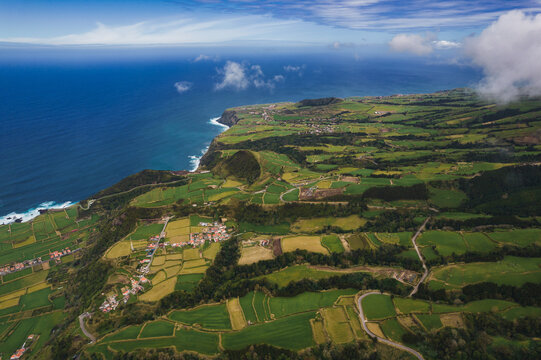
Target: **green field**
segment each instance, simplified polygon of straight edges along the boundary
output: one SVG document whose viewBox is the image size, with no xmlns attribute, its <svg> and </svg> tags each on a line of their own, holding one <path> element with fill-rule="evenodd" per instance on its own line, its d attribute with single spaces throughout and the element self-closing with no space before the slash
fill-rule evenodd
<svg viewBox="0 0 541 360">
<path fill-rule="evenodd" d="M 419 245 L 423 246 L 428 246 L 435 245 L 437 252 L 443 256 L 448 256 L 454 253 L 457 254 L 462 254 L 467 251 L 467 248 L 462 237 L 457 233 L 446 231 L 425 231 L 420 237 L 417 241 Z"/>
<path fill-rule="evenodd" d="M 259 322 L 253 305 L 254 294 L 255 293 L 251 292 L 246 295 L 240 298 L 239 299 L 240 304 L 244 314 L 245 319 L 250 322 L 253 323 Z"/>
<path fill-rule="evenodd" d="M 538 282 L 541 275 L 541 258 L 523 258 L 507 256 L 501 261 L 486 263 L 473 263 L 458 265 L 451 265 L 438 268 L 433 270 L 433 279 L 442 283 L 447 287 L 460 287 L 469 284 L 486 281 L 501 284 L 519 286 L 527 282 Z"/>
<path fill-rule="evenodd" d="M 351 289 L 349 290 L 335 290 L 320 292 L 306 292 L 291 298 L 281 297 L 272 297 L 270 300 L 270 309 L 276 318 L 311 310 L 316 310 L 323 307 L 332 306 L 339 296 L 344 295 L 354 295 L 358 290 Z"/>
<path fill-rule="evenodd" d="M 512 244 L 520 246 L 526 246 L 532 244 L 536 244 L 541 247 L 541 229 L 518 229 L 511 231 L 504 231 L 488 233 L 487 234 L 490 238 L 498 242 L 505 244 Z"/>
<path fill-rule="evenodd" d="M 407 332 L 394 317 L 386 320 L 379 324 L 383 332 L 388 338 L 397 342 L 402 342 L 402 335 L 403 335 Z"/>
<path fill-rule="evenodd" d="M 167 336 L 172 336 L 174 332 L 174 326 L 171 322 L 163 321 L 155 321 L 153 322 L 146 323 L 140 334 L 139 338 L 149 338 Z"/>
<path fill-rule="evenodd" d="M 362 307 L 366 317 L 369 320 L 377 320 L 386 318 L 391 317 L 396 315 L 396 311 L 390 296 L 381 294 L 372 294 L 362 299 Z"/>
<path fill-rule="evenodd" d="M 189 310 L 182 310 L 174 311 L 168 315 L 169 319 L 191 325 L 198 324 L 203 328 L 212 329 L 231 329 L 231 325 L 229 315 L 225 304 L 219 304 L 217 305 L 207 305 Z"/>
<path fill-rule="evenodd" d="M 416 316 L 427 331 L 431 331 L 434 330 L 439 329 L 444 326 L 443 325 L 438 314 L 417 314 Z"/>
<path fill-rule="evenodd" d="M 189 291 L 195 288 L 199 282 L 204 276 L 203 274 L 188 274 L 184 275 L 178 275 L 177 277 L 177 281 L 175 286 L 175 290 L 182 290 Z"/>
<path fill-rule="evenodd" d="M 163 224 L 155 223 L 156 224 L 142 225 L 136 228 L 136 231 L 129 237 L 133 240 L 147 240 L 151 237 L 154 236 L 159 235 L 162 230 L 164 225 Z"/>
<path fill-rule="evenodd" d="M 430 309 L 430 303 L 425 301 L 415 299 L 407 298 L 394 297 L 393 301 L 396 308 L 403 314 L 418 313 L 428 312 Z"/>
<path fill-rule="evenodd" d="M 138 336 L 143 326 L 144 325 L 139 325 L 135 326 L 129 326 L 111 335 L 106 336 L 102 341 L 105 342 L 120 340 L 125 340 L 136 339 Z"/>
<path fill-rule="evenodd" d="M 497 245 L 492 241 L 486 235 L 482 233 L 471 233 L 467 232 L 462 234 L 465 242 L 467 246 L 470 251 L 479 252 L 489 252 L 495 249 Z"/>
<path fill-rule="evenodd" d="M 208 333 L 184 329 L 176 330 L 174 337 L 168 337 L 130 341 L 110 342 L 108 346 L 117 351 L 133 351 L 139 349 L 166 348 L 167 347 L 174 346 L 177 351 L 195 351 L 204 354 L 212 355 L 218 352 L 218 335 L 214 333 Z"/>
<path fill-rule="evenodd" d="M 254 344 L 266 344 L 292 350 L 300 350 L 315 345 L 312 335 L 312 330 L 309 320 L 315 317 L 315 312 L 308 312 L 286 317 L 268 323 L 253 325 L 238 332 L 230 333 L 225 333 L 222 337 L 222 344 L 227 349 L 238 350 Z"/>
<path fill-rule="evenodd" d="M 294 265 L 279 271 L 263 276 L 270 281 L 275 283 L 281 287 L 286 286 L 292 281 L 296 281 L 301 280 L 306 278 L 316 280 L 327 278 L 338 275 L 337 272 L 330 271 L 320 270 L 303 265 Z"/>
<path fill-rule="evenodd" d="M 326 248 L 332 253 L 340 253 L 344 252 L 344 249 L 342 243 L 337 235 L 326 235 L 322 236 L 321 244 Z"/>
<path fill-rule="evenodd" d="M 35 334 L 40 335 L 33 348 L 36 352 L 43 347 L 48 340 L 52 329 L 64 319 L 66 315 L 62 311 L 59 311 L 48 314 L 25 319 L 19 321 L 11 335 L 0 342 L 0 354 L 13 354 L 23 343 L 29 334 Z"/>
</svg>

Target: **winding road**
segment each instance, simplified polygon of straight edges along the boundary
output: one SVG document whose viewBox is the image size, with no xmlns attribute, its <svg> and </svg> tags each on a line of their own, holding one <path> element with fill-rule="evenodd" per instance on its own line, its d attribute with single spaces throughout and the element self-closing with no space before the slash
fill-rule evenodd
<svg viewBox="0 0 541 360">
<path fill-rule="evenodd" d="M 85 336 L 87 336 L 91 341 L 91 343 L 95 343 L 96 339 L 96 337 L 86 329 L 84 322 L 84 319 L 87 317 L 91 317 L 91 314 L 87 312 L 86 312 L 78 316 L 79 320 L 80 327 Z"/>
<path fill-rule="evenodd" d="M 410 294 L 409 293 L 409 297 L 413 296 L 418 290 L 419 286 L 424 282 L 429 273 L 429 271 L 424 260 L 418 247 L 416 241 L 417 238 L 425 228 L 427 223 L 430 219 L 430 217 L 428 217 L 421 226 L 412 238 L 412 242 L 419 258 L 422 264 L 424 271 L 424 272 L 420 280 L 412 290 Z"/>
<path fill-rule="evenodd" d="M 423 356 L 420 353 L 413 349 L 404 345 L 392 341 L 378 336 L 369 330 L 366 324 L 367 321 L 364 314 L 362 307 L 362 300 L 367 296 L 375 294 L 381 294 L 380 292 L 372 291 L 374 292 L 369 292 L 362 295 L 358 298 L 357 302 L 361 324 L 364 330 L 370 337 L 375 338 L 380 342 L 394 347 L 407 352 L 411 354 L 420 360 L 424 360 Z"/>
</svg>

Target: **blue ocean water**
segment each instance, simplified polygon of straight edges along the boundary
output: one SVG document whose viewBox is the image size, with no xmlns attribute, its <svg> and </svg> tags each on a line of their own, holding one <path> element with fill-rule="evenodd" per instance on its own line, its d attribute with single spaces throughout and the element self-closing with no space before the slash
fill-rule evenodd
<svg viewBox="0 0 541 360">
<path fill-rule="evenodd" d="M 197 52 L 169 52 L 164 56 L 138 53 L 92 57 L 91 50 L 57 53 L 46 50 L 18 52 L 13 56 L 5 49 L 0 51 L 0 145 L 2 162 L 0 168 L 0 217 L 11 213 L 22 214 L 47 202 L 44 207 L 82 200 L 132 174 L 143 169 L 190 169 L 194 166 L 193 157 L 198 156 L 224 128 L 211 124 L 210 119 L 220 116 L 225 108 L 246 104 L 291 101 L 325 96 L 386 95 L 401 93 L 421 93 L 473 85 L 480 80 L 482 74 L 476 69 L 443 61 L 436 63 L 414 58 L 395 58 L 373 55 L 360 58 L 351 54 L 316 52 L 238 54 L 229 52 L 200 61 L 193 61 Z M 222 80 L 225 61 L 236 61 L 244 67 L 250 85 L 245 89 L 225 88 L 217 91 L 216 86 Z M 270 86 L 255 87 L 250 77 L 258 70 L 253 65 L 258 65 L 263 74 L 259 77 Z M 189 82 L 192 88 L 182 93 L 178 92 L 174 84 L 181 81 Z"/>
</svg>

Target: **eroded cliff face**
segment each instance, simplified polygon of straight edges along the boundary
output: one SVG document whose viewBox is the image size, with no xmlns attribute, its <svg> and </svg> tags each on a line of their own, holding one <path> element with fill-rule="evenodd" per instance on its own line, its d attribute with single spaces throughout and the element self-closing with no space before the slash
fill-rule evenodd
<svg viewBox="0 0 541 360">
<path fill-rule="evenodd" d="M 240 119 L 236 116 L 236 112 L 233 110 L 225 110 L 218 121 L 219 122 L 230 127 L 236 124 L 239 120 Z"/>
</svg>

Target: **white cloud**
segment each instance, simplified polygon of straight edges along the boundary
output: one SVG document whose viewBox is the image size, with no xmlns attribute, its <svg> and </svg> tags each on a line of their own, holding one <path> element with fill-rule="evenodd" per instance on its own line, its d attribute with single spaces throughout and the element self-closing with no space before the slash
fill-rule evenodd
<svg viewBox="0 0 541 360">
<path fill-rule="evenodd" d="M 210 56 L 202 54 L 200 54 L 200 55 L 196 57 L 193 61 L 196 62 L 210 60 L 211 58 Z"/>
<path fill-rule="evenodd" d="M 190 90 L 193 85 L 191 82 L 186 81 L 182 81 L 180 82 L 176 82 L 174 85 L 178 93 L 183 93 L 189 90 Z"/>
<path fill-rule="evenodd" d="M 455 49 L 461 47 L 462 43 L 445 40 L 438 40 L 436 33 L 427 33 L 423 36 L 416 34 L 397 34 L 389 43 L 390 48 L 394 51 L 399 52 L 408 52 L 420 56 L 431 54 L 435 50 L 442 50 Z"/>
<path fill-rule="evenodd" d="M 472 60 L 476 64 L 483 68 L 485 77 L 478 87 L 479 92 L 486 97 L 503 103 L 515 100 L 521 95 L 534 96 L 541 95 L 541 14 L 535 15 L 528 15 L 521 11 L 511 11 L 501 17 L 487 28 L 478 36 L 467 39 L 465 43 L 465 52 Z"/>
<path fill-rule="evenodd" d="M 218 69 L 218 73 L 223 76 L 221 81 L 215 85 L 215 90 L 220 90 L 228 88 L 232 88 L 236 90 L 244 90 L 251 86 L 258 88 L 265 88 L 272 89 L 275 87 L 276 83 L 285 81 L 284 75 L 276 75 L 269 79 L 266 78 L 260 65 L 251 65 L 251 66 L 228 60 L 223 69 Z"/>
<path fill-rule="evenodd" d="M 305 63 L 301 65 L 287 65 L 282 68 L 287 72 L 297 73 L 299 75 L 297 76 L 302 76 L 306 67 Z"/>
<path fill-rule="evenodd" d="M 424 37 L 416 34 L 398 34 L 391 40 L 389 44 L 390 48 L 394 51 L 401 52 L 408 52 L 412 53 L 416 55 L 425 55 L 429 54 L 433 51 L 432 40 L 427 36 Z"/>
<path fill-rule="evenodd" d="M 237 90 L 242 90 L 246 89 L 249 85 L 249 81 L 246 74 L 246 68 L 241 64 L 236 62 L 229 61 L 228 60 L 223 69 L 217 71 L 224 76 L 221 82 L 215 85 L 216 90 L 221 90 L 227 88 L 233 88 Z"/>
<path fill-rule="evenodd" d="M 443 50 L 447 49 L 451 49 L 458 48 L 462 46 L 462 44 L 458 42 L 449 41 L 445 40 L 435 40 L 437 41 L 433 41 L 432 45 L 433 43 L 434 48 L 439 49 L 443 49 Z"/>
<path fill-rule="evenodd" d="M 0 42 L 12 42 L 34 44 L 63 45 L 132 45 L 213 43 L 228 41 L 259 40 L 268 38 L 273 39 L 276 32 L 291 31 L 302 21 L 298 20 L 279 20 L 269 16 L 261 15 L 240 15 L 242 16 L 213 18 L 203 20 L 183 17 L 173 20 L 158 19 L 140 22 L 128 25 L 112 26 L 97 22 L 95 28 L 83 33 L 75 33 L 61 36 L 45 38 L 16 37 L 8 38 L 0 38 Z"/>
</svg>

